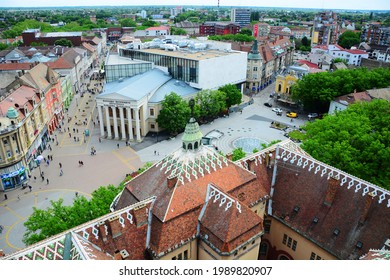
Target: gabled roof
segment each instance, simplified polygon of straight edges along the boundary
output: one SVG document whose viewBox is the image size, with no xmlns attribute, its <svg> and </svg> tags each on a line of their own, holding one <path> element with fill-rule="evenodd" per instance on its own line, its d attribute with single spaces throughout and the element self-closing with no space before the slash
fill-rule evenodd
<svg viewBox="0 0 390 280">
<path fill-rule="evenodd" d="M 259 216 L 252 211 L 244 204 L 242 204 L 234 198 L 224 192 L 216 186 L 209 184 L 207 194 L 206 201 L 199 219 L 201 225 L 200 232 L 206 242 L 210 241 L 220 252 L 229 253 L 243 243 L 257 235 L 263 231 L 262 220 Z"/>
<path fill-rule="evenodd" d="M 365 91 L 363 92 L 356 92 L 345 95 L 340 96 L 336 98 L 335 99 L 336 102 L 341 103 L 340 101 L 344 101 L 344 103 L 347 102 L 348 104 L 352 104 L 358 101 L 363 101 L 370 102 L 372 99 L 369 94 Z"/>
<path fill-rule="evenodd" d="M 70 63 L 62 57 L 59 58 L 53 62 L 47 62 L 46 65 L 53 69 L 72 69 L 74 66 L 74 64 Z"/>
<path fill-rule="evenodd" d="M 292 229 L 313 242 L 339 259 L 355 259 L 367 252 L 371 248 L 381 248 L 389 237 L 390 227 L 390 192 L 381 188 L 307 156 L 290 150 L 281 145 L 272 157 L 277 160 L 277 168 L 274 187 L 268 209 L 269 214 L 286 226 Z"/>
<path fill-rule="evenodd" d="M 153 203 L 155 198 L 152 197 L 140 202 L 90 221 L 59 234 L 39 242 L 5 257 L 2 259 L 15 260 L 112 260 L 118 251 L 126 251 L 127 255 L 122 256 L 123 259 L 132 259 L 139 260 L 145 258 L 146 242 L 148 223 L 143 222 L 153 208 Z"/>
<path fill-rule="evenodd" d="M 25 70 L 30 70 L 34 64 L 32 63 L 0 63 L 0 71 L 8 71 Z"/>
</svg>

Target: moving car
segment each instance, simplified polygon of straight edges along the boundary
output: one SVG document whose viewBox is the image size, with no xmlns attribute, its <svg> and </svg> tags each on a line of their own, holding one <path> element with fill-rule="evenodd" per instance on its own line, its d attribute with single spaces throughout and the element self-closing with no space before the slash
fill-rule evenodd
<svg viewBox="0 0 390 280">
<path fill-rule="evenodd" d="M 297 113 L 295 112 L 289 112 L 285 115 L 288 117 L 292 118 L 296 118 L 297 117 Z"/>
</svg>

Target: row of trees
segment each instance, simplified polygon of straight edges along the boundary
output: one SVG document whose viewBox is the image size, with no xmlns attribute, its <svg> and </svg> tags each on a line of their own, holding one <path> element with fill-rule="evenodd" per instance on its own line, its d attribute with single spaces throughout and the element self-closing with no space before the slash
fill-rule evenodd
<svg viewBox="0 0 390 280">
<path fill-rule="evenodd" d="M 253 36 L 245 34 L 240 34 L 233 34 L 219 35 L 209 36 L 210 41 L 211 40 L 222 41 L 229 41 L 248 42 L 252 42 L 256 39 Z"/>
<path fill-rule="evenodd" d="M 375 88 L 384 88 L 390 86 L 390 68 L 377 68 L 373 70 L 369 70 L 364 68 L 359 68 L 351 70 L 339 70 L 332 72 L 322 72 L 303 76 L 303 78 L 297 81 L 292 87 L 292 100 L 302 103 L 306 111 L 310 111 L 327 112 L 331 101 L 336 97 L 354 92 L 355 89 L 358 93 L 359 92 Z"/>
<path fill-rule="evenodd" d="M 242 95 L 235 85 L 228 84 L 216 90 L 203 90 L 197 93 L 195 97 L 195 104 L 193 113 L 195 118 L 200 120 L 202 122 L 206 122 L 216 118 L 221 113 L 227 113 L 228 108 L 241 102 Z M 175 135 L 183 131 L 191 115 L 191 109 L 188 103 L 175 93 L 173 93 L 166 95 L 162 103 L 162 108 L 158 116 L 157 121 L 160 127 L 166 129 L 168 133 Z"/>
</svg>

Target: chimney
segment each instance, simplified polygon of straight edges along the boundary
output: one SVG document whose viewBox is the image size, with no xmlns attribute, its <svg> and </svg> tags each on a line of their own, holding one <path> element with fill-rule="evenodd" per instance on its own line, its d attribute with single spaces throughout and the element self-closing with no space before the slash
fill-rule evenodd
<svg viewBox="0 0 390 280">
<path fill-rule="evenodd" d="M 137 227 L 137 228 L 142 226 L 148 223 L 148 216 L 149 212 L 148 209 L 145 204 L 143 204 L 134 208 L 133 211 L 134 216 L 135 224 Z"/>
<path fill-rule="evenodd" d="M 359 221 L 362 225 L 365 222 L 368 216 L 369 211 L 371 207 L 372 202 L 374 197 L 374 196 L 371 192 L 366 195 L 364 203 L 364 207 Z"/>
<path fill-rule="evenodd" d="M 255 172 L 255 164 L 256 166 L 255 162 L 255 158 L 250 158 L 252 159 L 248 159 L 247 162 L 248 166 L 248 170 L 252 172 Z"/>
<path fill-rule="evenodd" d="M 324 202 L 325 205 L 330 206 L 332 205 L 334 199 L 338 188 L 340 184 L 338 179 L 332 176 L 331 175 L 328 181 L 328 187 L 326 192 L 326 196 Z"/>
<path fill-rule="evenodd" d="M 104 242 L 108 241 L 107 240 L 107 236 L 105 226 L 105 221 L 100 221 L 97 226 L 99 232 L 99 236 L 102 240 Z"/>
<path fill-rule="evenodd" d="M 167 185 L 168 189 L 170 189 L 174 187 L 175 186 L 178 179 L 178 177 L 176 176 L 171 176 L 167 177 Z"/>
<path fill-rule="evenodd" d="M 122 227 L 119 222 L 119 215 L 112 217 L 108 219 L 108 229 L 109 233 L 111 233 L 112 238 L 115 238 L 121 236 L 122 234 L 121 229 L 122 231 Z"/>
</svg>

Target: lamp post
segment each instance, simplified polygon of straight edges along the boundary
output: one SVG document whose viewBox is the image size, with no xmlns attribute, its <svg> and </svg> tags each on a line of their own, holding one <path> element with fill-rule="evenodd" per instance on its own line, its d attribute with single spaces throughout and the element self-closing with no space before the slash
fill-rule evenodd
<svg viewBox="0 0 390 280">
<path fill-rule="evenodd" d="M 39 169 L 39 173 L 40 171 L 39 175 L 41 175 L 42 174 L 40 165 L 40 161 L 36 159 L 35 161 Z"/>
</svg>

